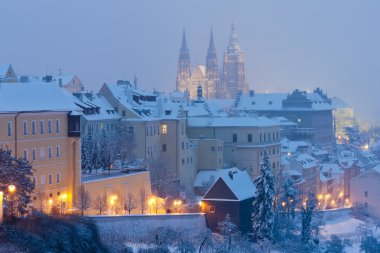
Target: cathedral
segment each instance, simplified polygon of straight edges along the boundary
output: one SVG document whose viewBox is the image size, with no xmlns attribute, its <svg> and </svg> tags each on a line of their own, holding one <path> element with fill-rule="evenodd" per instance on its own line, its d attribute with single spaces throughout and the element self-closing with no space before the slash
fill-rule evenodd
<svg viewBox="0 0 380 253">
<path fill-rule="evenodd" d="M 239 91 L 248 92 L 248 85 L 245 80 L 244 61 L 244 55 L 237 41 L 237 34 L 234 25 L 232 25 L 229 45 L 225 51 L 223 59 L 223 67 L 221 72 L 219 71 L 218 62 L 213 36 L 213 32 L 211 29 L 210 39 L 206 57 L 206 65 L 196 65 L 192 73 L 191 71 L 190 54 L 187 45 L 185 31 L 183 32 L 182 43 L 179 56 L 176 83 L 176 90 L 183 92 L 189 92 L 190 98 L 195 99 L 197 96 L 197 90 L 202 89 L 202 92 L 205 98 L 235 98 Z"/>
</svg>

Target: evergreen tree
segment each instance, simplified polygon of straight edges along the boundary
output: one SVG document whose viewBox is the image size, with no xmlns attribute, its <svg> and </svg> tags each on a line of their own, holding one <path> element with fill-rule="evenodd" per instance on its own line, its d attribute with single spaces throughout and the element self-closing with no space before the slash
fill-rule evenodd
<svg viewBox="0 0 380 253">
<path fill-rule="evenodd" d="M 371 235 L 366 235 L 362 240 L 360 246 L 361 251 L 364 251 L 365 253 L 380 252 L 380 244 L 376 238 Z"/>
<path fill-rule="evenodd" d="M 33 180 L 33 174 L 34 170 L 31 164 L 26 160 L 22 158 L 17 158 L 13 156 L 10 150 L 5 150 L 0 147 L 0 191 L 4 191 L 4 203 L 8 210 L 8 214 L 12 216 L 26 213 L 26 206 L 31 202 L 30 196 L 33 191 L 35 187 Z M 6 189 L 11 184 L 16 186 L 15 192 L 11 193 Z"/>
<path fill-rule="evenodd" d="M 273 236 L 272 232 L 273 226 L 273 220 L 274 216 L 273 207 L 274 181 L 274 179 L 267 152 L 265 152 L 263 162 L 260 169 L 260 175 L 255 180 L 256 191 L 256 195 L 253 204 L 253 211 L 252 215 L 253 227 L 253 231 L 254 241 L 272 240 Z"/>
<path fill-rule="evenodd" d="M 314 212 L 314 210 L 316 206 L 316 200 L 314 195 L 310 194 L 308 198 L 303 202 L 300 208 L 301 212 L 301 226 L 302 224 L 301 233 L 301 239 L 303 244 L 307 244 L 310 241 L 312 229 L 312 220 Z"/>
<path fill-rule="evenodd" d="M 84 136 L 81 140 L 82 141 L 81 146 L 81 162 L 82 173 L 84 174 L 88 172 L 91 173 L 94 165 L 92 161 L 92 158 L 94 150 L 94 144 L 91 131 L 89 130 Z"/>
</svg>

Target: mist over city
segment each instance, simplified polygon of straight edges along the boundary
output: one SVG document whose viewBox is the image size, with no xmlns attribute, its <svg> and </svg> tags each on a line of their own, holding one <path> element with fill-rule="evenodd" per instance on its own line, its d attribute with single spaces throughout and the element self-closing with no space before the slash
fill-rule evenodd
<svg viewBox="0 0 380 253">
<path fill-rule="evenodd" d="M 380 252 L 380 187 L 380 118 L 378 113 L 380 89 L 380 33 L 380 2 L 373 0 L 305 1 L 301 0 L 279 1 L 226 0 L 194 1 L 147 0 L 135 1 L 83 1 L 14 0 L 0 2 L 0 225 L 0 252 L 98 252 L 159 253 L 332 252 Z"/>
</svg>

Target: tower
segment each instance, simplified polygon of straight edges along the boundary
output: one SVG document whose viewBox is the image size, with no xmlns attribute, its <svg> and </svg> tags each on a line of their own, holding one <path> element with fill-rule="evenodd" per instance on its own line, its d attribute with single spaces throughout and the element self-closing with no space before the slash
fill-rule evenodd
<svg viewBox="0 0 380 253">
<path fill-rule="evenodd" d="M 245 81 L 244 58 L 244 55 L 238 43 L 237 38 L 237 34 L 233 23 L 231 29 L 230 41 L 228 46 L 224 54 L 223 65 L 222 81 L 223 85 L 222 90 L 222 97 L 229 98 L 235 98 L 239 90 L 243 92 L 248 92 L 249 88 L 247 83 Z"/>
<path fill-rule="evenodd" d="M 214 47 L 213 31 L 211 27 L 209 46 L 207 51 L 206 62 L 206 98 L 213 98 L 218 97 L 219 74 L 218 69 L 218 63 L 215 46 Z"/>
<path fill-rule="evenodd" d="M 176 90 L 183 92 L 187 89 L 189 88 L 190 83 L 191 79 L 190 60 L 190 56 L 186 41 L 185 28 L 183 31 L 182 43 L 179 56 L 177 73 L 176 82 Z"/>
</svg>

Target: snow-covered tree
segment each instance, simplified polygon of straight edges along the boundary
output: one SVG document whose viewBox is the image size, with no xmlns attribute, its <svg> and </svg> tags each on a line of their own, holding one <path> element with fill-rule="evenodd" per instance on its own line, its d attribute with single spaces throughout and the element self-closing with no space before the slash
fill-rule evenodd
<svg viewBox="0 0 380 253">
<path fill-rule="evenodd" d="M 218 223 L 218 229 L 219 233 L 223 236 L 225 247 L 227 251 L 231 251 L 230 250 L 233 245 L 233 243 L 237 243 L 234 241 L 233 240 L 237 239 L 235 238 L 240 236 L 239 230 L 238 230 L 237 226 L 233 223 L 229 214 L 227 214 L 225 220 L 221 222 Z"/>
<path fill-rule="evenodd" d="M 260 169 L 260 174 L 255 180 L 256 191 L 256 195 L 253 204 L 253 211 L 252 215 L 253 227 L 253 231 L 254 241 L 262 241 L 267 240 L 271 241 L 273 237 L 272 231 L 273 227 L 273 219 L 274 215 L 273 208 L 274 181 L 274 179 L 267 152 L 265 152 L 263 162 Z"/>
<path fill-rule="evenodd" d="M 325 252 L 328 253 L 342 253 L 346 252 L 344 250 L 345 246 L 351 246 L 351 241 L 346 239 L 344 240 L 343 240 L 336 235 L 331 235 L 331 239 L 326 242 L 326 248 Z"/>
<path fill-rule="evenodd" d="M 81 184 L 78 189 L 77 196 L 77 204 L 76 202 L 77 208 L 81 211 L 81 215 L 84 215 L 84 212 L 91 207 L 91 198 L 90 194 L 85 188 L 83 184 Z"/>
<path fill-rule="evenodd" d="M 311 237 L 312 229 L 312 220 L 315 208 L 316 208 L 316 199 L 314 195 L 310 194 L 309 194 L 308 198 L 304 200 L 302 204 L 300 205 L 301 215 L 301 225 L 302 223 L 301 232 L 301 237 L 302 243 L 306 244 L 310 241 Z"/>
<path fill-rule="evenodd" d="M 363 237 L 360 245 L 360 249 L 366 253 L 380 252 L 380 244 L 376 238 L 371 235 L 369 235 L 364 237 Z"/>
<path fill-rule="evenodd" d="M 26 209 L 31 200 L 30 196 L 34 189 L 35 185 L 32 179 L 34 170 L 31 164 L 26 160 L 22 158 L 17 158 L 12 155 L 11 151 L 0 148 L 0 191 L 4 191 L 4 203 L 8 209 L 7 215 L 14 216 L 18 214 L 22 214 L 26 213 Z M 8 185 L 16 185 L 16 190 L 12 193 L 7 190 Z"/>
<path fill-rule="evenodd" d="M 81 163 L 82 173 L 84 174 L 88 172 L 91 173 L 94 166 L 93 162 L 94 142 L 91 131 L 89 129 L 84 135 L 81 139 Z"/>
</svg>

